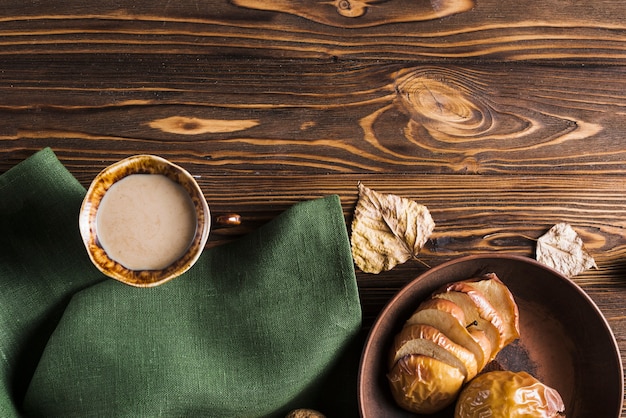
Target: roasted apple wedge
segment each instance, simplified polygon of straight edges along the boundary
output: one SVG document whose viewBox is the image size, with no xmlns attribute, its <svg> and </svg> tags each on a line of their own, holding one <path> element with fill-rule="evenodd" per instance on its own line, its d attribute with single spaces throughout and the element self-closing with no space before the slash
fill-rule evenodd
<svg viewBox="0 0 626 418">
<path fill-rule="evenodd" d="M 463 310 L 466 321 L 466 327 L 468 330 L 475 329 L 484 332 L 489 341 L 492 348 L 487 363 L 494 359 L 501 345 L 501 336 L 504 332 L 502 323 L 502 319 L 485 297 L 473 289 L 468 287 L 463 289 L 460 282 L 456 290 L 447 289 L 433 294 L 433 298 L 440 298 L 452 301 L 456 304 Z"/>
<path fill-rule="evenodd" d="M 394 346 L 391 352 L 390 369 L 400 359 L 408 355 L 415 354 L 431 357 L 444 362 L 460 369 L 464 376 L 466 381 L 470 380 L 478 373 L 478 365 L 474 354 L 463 346 L 455 343 L 451 340 L 439 330 L 429 325 L 417 324 L 405 326 L 396 337 L 394 342 Z"/>
<path fill-rule="evenodd" d="M 471 326 L 467 328 L 467 323 L 463 310 L 456 304 L 449 300 L 441 298 L 431 298 L 422 303 L 413 314 L 406 322 L 406 326 L 411 325 L 420 324 L 429 325 L 439 330 L 451 340 L 455 343 L 464 347 L 473 353 L 476 359 L 478 372 L 485 366 L 491 357 L 492 348 L 489 340 L 483 331 Z"/>
<path fill-rule="evenodd" d="M 465 282 L 467 286 L 470 286 L 482 293 L 494 308 L 501 316 L 504 327 L 504 332 L 501 339 L 501 349 L 520 337 L 519 322 L 519 310 L 512 294 L 508 288 L 498 277 L 495 273 L 489 273 L 481 277 L 474 279 Z"/>
</svg>

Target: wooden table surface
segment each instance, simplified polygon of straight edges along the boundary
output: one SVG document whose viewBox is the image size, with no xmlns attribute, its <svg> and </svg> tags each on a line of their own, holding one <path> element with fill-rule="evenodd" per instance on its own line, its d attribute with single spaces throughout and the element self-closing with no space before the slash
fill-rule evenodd
<svg viewBox="0 0 626 418">
<path fill-rule="evenodd" d="M 338 193 L 349 226 L 360 182 L 378 191 L 411 198 L 429 207 L 437 226 L 420 259 L 430 267 L 467 254 L 506 253 L 534 257 L 535 239 L 557 222 L 569 222 L 581 236 L 600 267 L 574 278 L 605 314 L 626 359 L 626 3 L 620 0 L 577 1 L 415 0 L 300 0 L 137 0 L 129 3 L 111 0 L 5 0 L 0 11 L 0 174 L 48 145 L 85 187 L 102 168 L 120 159 L 138 153 L 155 153 L 178 163 L 196 175 L 214 214 L 239 213 L 244 223 L 238 228 L 213 232 L 208 246 L 215 246 L 262 225 L 296 202 Z M 411 261 L 379 276 L 357 272 L 366 329 L 384 305 L 402 286 L 426 269 L 423 263 Z"/>
</svg>

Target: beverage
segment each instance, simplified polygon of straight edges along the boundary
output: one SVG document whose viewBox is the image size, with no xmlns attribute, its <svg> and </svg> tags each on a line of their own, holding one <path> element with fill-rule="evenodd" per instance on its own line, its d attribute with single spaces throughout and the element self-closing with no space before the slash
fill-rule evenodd
<svg viewBox="0 0 626 418">
<path fill-rule="evenodd" d="M 197 221 L 194 204 L 185 189 L 164 175 L 158 174 L 131 174 L 114 183 L 106 192 L 100 203 L 96 218 L 97 240 L 109 257 L 131 270 L 158 270 L 166 268 L 182 256 L 189 247 L 196 233 Z"/>
</svg>

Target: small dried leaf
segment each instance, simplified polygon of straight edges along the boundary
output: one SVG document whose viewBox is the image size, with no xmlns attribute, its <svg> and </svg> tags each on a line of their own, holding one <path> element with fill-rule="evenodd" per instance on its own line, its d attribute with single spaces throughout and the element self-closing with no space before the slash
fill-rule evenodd
<svg viewBox="0 0 626 418">
<path fill-rule="evenodd" d="M 430 236 L 435 226 L 434 222 L 426 206 L 417 203 L 411 200 L 391 194 L 382 194 L 370 189 L 359 183 L 359 199 L 356 206 L 353 220 L 351 241 L 353 257 L 356 265 L 364 272 L 377 274 L 391 269 L 397 265 L 405 262 L 411 258 L 415 258 Z"/>
<path fill-rule="evenodd" d="M 582 240 L 571 226 L 566 223 L 560 223 L 555 225 L 545 234 L 537 240 L 536 257 L 537 261 L 555 269 L 567 277 L 573 277 L 591 268 L 597 268 L 595 261 L 591 255 L 586 250 Z"/>
</svg>

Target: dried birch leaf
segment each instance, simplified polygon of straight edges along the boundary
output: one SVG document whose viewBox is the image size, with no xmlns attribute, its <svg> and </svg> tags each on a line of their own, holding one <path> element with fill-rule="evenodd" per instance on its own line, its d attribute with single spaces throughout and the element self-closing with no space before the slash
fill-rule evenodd
<svg viewBox="0 0 626 418">
<path fill-rule="evenodd" d="M 370 189 L 359 183 L 359 197 L 354 214 L 351 239 L 352 252 L 355 263 L 362 271 L 375 274 L 392 269 L 396 265 L 401 264 L 412 258 L 415 258 L 430 236 L 435 226 L 434 222 L 426 206 L 417 203 L 411 200 L 391 194 L 382 194 Z"/>
<path fill-rule="evenodd" d="M 570 225 L 566 223 L 560 223 L 555 225 L 545 234 L 537 240 L 536 259 L 540 262 L 555 269 L 567 277 L 573 277 L 591 268 L 597 268 L 595 261 L 591 255 L 586 250 L 582 240 Z"/>
</svg>

